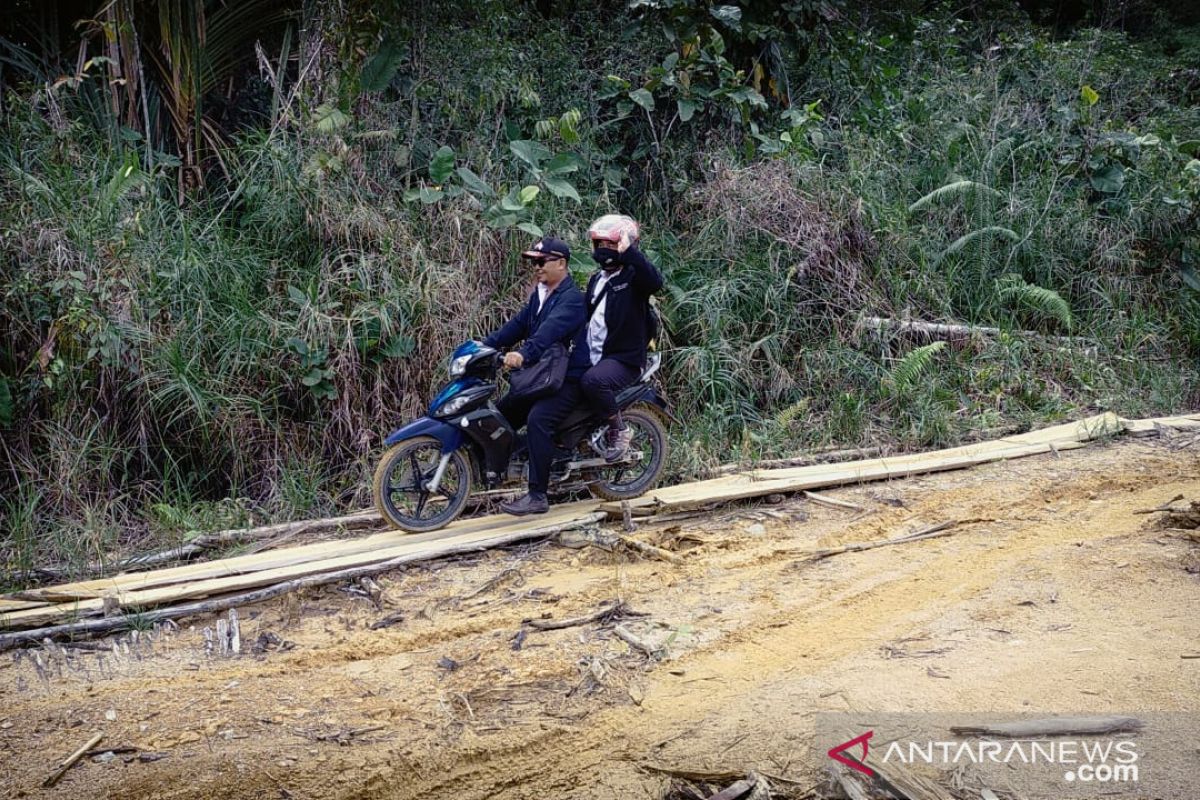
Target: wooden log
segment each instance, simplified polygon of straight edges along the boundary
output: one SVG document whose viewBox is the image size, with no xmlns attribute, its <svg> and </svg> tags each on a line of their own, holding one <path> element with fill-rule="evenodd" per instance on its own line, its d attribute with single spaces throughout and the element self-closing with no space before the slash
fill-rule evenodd
<svg viewBox="0 0 1200 800">
<path fill-rule="evenodd" d="M 683 563 L 683 559 L 680 555 L 639 540 L 626 536 L 618 536 L 617 539 L 624 545 L 645 555 L 674 564 L 678 564 Z"/>
<path fill-rule="evenodd" d="M 773 469 L 842 462 L 852 460 L 859 460 L 877 456 L 882 452 L 882 448 L 878 447 L 861 448 L 830 451 L 810 455 L 785 458 L 761 460 L 749 466 L 738 463 L 726 464 L 719 467 L 712 473 L 715 475 L 721 475 L 732 474 L 750 469 Z"/>
<path fill-rule="evenodd" d="M 617 625 L 613 630 L 614 634 L 632 647 L 644 653 L 651 659 L 656 660 L 662 658 L 665 654 L 665 648 L 652 645 L 642 639 L 634 634 L 622 625 Z"/>
<path fill-rule="evenodd" d="M 401 555 L 386 561 L 315 574 L 244 593 L 143 612 L 137 616 L 141 621 L 151 622 L 217 612 L 266 600 L 301 589 L 382 573 L 410 563 L 489 549 L 556 533 L 570 526 L 591 524 L 605 517 L 597 512 L 580 519 L 443 546 L 435 551 L 420 551 Z M 0 652 L 25 644 L 37 642 L 46 637 L 53 638 L 69 635 L 104 633 L 127 628 L 132 619 L 123 616 L 64 624 L 38 629 L 0 634 Z"/>
<path fill-rule="evenodd" d="M 1048 718 L 972 726 L 952 726 L 950 729 L 953 734 L 961 736 L 997 736 L 1013 738 L 1026 738 L 1042 736 L 1071 735 L 1099 735 L 1140 730 L 1145 724 L 1137 718 L 1125 716 L 1088 716 L 1075 717 Z"/>
<path fill-rule="evenodd" d="M 97 732 L 83 745 L 66 758 L 55 771 L 50 776 L 46 778 L 42 785 L 45 788 L 50 788 L 56 785 L 63 775 L 81 758 L 98 743 L 102 740 L 104 734 Z"/>
<path fill-rule="evenodd" d="M 903 536 L 874 542 L 854 543 L 833 548 L 815 551 L 806 557 L 808 561 L 817 561 L 837 555 L 850 552 L 857 552 L 950 535 L 952 530 L 958 523 L 954 521 L 946 521 L 919 530 Z"/>
<path fill-rule="evenodd" d="M 858 504 L 841 500 L 824 495 L 809 491 L 804 491 L 803 496 L 808 499 L 819 504 L 837 508 L 844 508 L 859 511 L 865 511 L 864 507 Z"/>
<path fill-rule="evenodd" d="M 1004 334 L 1012 336 L 1037 339 L 1065 346 L 1082 347 L 1093 350 L 1099 346 L 1095 340 L 1084 337 L 1076 337 L 1049 335 L 1023 330 L 1004 330 L 995 327 L 938 323 L 916 320 L 900 320 L 870 316 L 860 320 L 859 327 L 878 332 L 916 333 L 927 339 L 942 339 L 957 340 L 981 336 L 995 337 Z"/>
</svg>

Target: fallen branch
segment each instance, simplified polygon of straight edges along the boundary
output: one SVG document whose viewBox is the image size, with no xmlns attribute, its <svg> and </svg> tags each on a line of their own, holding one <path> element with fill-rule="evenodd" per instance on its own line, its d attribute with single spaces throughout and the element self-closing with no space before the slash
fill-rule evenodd
<svg viewBox="0 0 1200 800">
<path fill-rule="evenodd" d="M 694 783 L 722 783 L 739 780 L 744 777 L 745 773 L 729 771 L 708 771 L 683 768 L 676 768 L 642 762 L 639 766 L 643 769 Z"/>
<path fill-rule="evenodd" d="M 645 555 L 675 564 L 679 564 L 683 562 L 683 558 L 677 554 L 671 552 L 662 548 L 625 536 L 617 536 L 618 540 L 624 545 Z"/>
<path fill-rule="evenodd" d="M 1126 716 L 1092 716 L 1090 717 L 1071 717 L 1025 720 L 1014 722 L 974 726 L 952 726 L 950 729 L 953 734 L 963 736 L 998 736 L 1014 738 L 1025 738 L 1041 736 L 1070 735 L 1097 735 L 1140 730 L 1144 725 L 1139 719 Z"/>
<path fill-rule="evenodd" d="M 582 625 L 594 622 L 608 622 L 620 618 L 647 616 L 645 613 L 633 611 L 622 601 L 618 601 L 614 605 L 600 609 L 590 614 L 579 617 L 558 620 L 540 619 L 532 619 L 526 623 L 532 628 L 543 631 L 560 629 Z"/>
<path fill-rule="evenodd" d="M 0 652 L 24 644 L 40 642 L 44 638 L 57 638 L 65 635 L 94 634 L 126 629 L 136 620 L 140 624 L 216 612 L 263 601 L 301 589 L 383 573 L 410 563 L 485 550 L 558 532 L 562 530 L 597 522 L 606 517 L 604 513 L 596 512 L 569 522 L 526 530 L 445 548 L 435 554 L 423 553 L 406 554 L 386 561 L 303 577 L 244 593 L 142 612 L 135 616 L 125 615 L 0 634 Z"/>
<path fill-rule="evenodd" d="M 958 521 L 946 521 L 919 530 L 901 537 L 874 542 L 855 543 L 833 548 L 816 551 L 807 556 L 807 561 L 818 561 L 836 555 L 852 552 L 856 552 L 928 539 L 949 535 L 951 529 L 958 525 Z"/>
<path fill-rule="evenodd" d="M 915 333 L 930 339 L 945 339 L 952 340 L 968 338 L 975 336 L 999 336 L 1003 334 L 1020 337 L 1038 339 L 1070 346 L 1079 346 L 1094 350 L 1098 346 L 1095 340 L 1083 337 L 1075 337 L 1048 335 L 1026 330 L 1011 330 L 1005 331 L 995 327 L 936 323 L 914 320 L 900 320 L 876 317 L 866 317 L 859 324 L 859 328 L 866 328 L 876 332 L 893 331 L 903 333 Z"/>
<path fill-rule="evenodd" d="M 103 738 L 103 734 L 98 732 L 82 746 L 65 759 L 55 771 L 41 784 L 45 788 L 52 788 L 70 768 Z"/>
<path fill-rule="evenodd" d="M 863 506 L 850 502 L 841 500 L 824 495 L 809 491 L 804 491 L 802 496 L 814 502 L 831 507 L 855 510 L 860 512 L 866 510 Z"/>
<path fill-rule="evenodd" d="M 1135 514 L 1148 514 L 1168 511 L 1172 511 L 1172 505 L 1176 502 L 1185 499 L 1184 494 L 1178 494 L 1169 501 L 1156 507 L 1148 509 L 1139 509 L 1132 512 Z"/>
<path fill-rule="evenodd" d="M 315 741 L 335 741 L 340 745 L 348 745 L 353 738 L 374 732 L 386 729 L 386 725 L 379 724 L 362 728 L 338 731 L 333 733 L 319 734 L 310 737 Z"/>
<path fill-rule="evenodd" d="M 400 623 L 405 621 L 406 617 L 404 612 L 397 611 L 389 614 L 374 622 L 369 627 L 370 630 L 378 630 L 383 629 L 395 624 Z"/>
<path fill-rule="evenodd" d="M 643 640 L 621 625 L 617 625 L 613 630 L 614 634 L 632 647 L 642 652 L 652 659 L 657 660 L 661 658 L 665 653 L 665 649 L 661 646 L 653 646 Z"/>
</svg>

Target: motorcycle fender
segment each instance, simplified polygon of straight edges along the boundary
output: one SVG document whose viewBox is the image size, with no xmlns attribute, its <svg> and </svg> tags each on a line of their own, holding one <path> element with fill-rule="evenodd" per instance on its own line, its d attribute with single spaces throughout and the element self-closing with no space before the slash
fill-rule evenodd
<svg viewBox="0 0 1200 800">
<path fill-rule="evenodd" d="M 453 426 L 445 422 L 427 417 L 422 417 L 405 425 L 389 434 L 383 442 L 387 447 L 403 441 L 421 436 L 432 436 L 442 444 L 442 453 L 449 453 L 455 451 L 461 446 L 463 437 L 461 432 Z"/>
<path fill-rule="evenodd" d="M 666 402 L 651 385 L 643 384 L 630 396 L 618 398 L 622 408 L 626 408 L 638 402 L 643 402 L 656 405 L 673 424 L 679 425 L 680 421 L 670 410 Z"/>
</svg>

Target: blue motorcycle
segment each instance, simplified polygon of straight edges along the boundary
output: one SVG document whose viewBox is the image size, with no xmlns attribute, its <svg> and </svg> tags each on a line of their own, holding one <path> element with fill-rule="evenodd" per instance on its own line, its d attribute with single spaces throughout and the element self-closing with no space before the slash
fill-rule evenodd
<svg viewBox="0 0 1200 800">
<path fill-rule="evenodd" d="M 508 493 L 527 481 L 528 455 L 523 434 L 519 434 L 491 402 L 498 392 L 502 353 L 473 340 L 458 347 L 449 359 L 449 383 L 435 396 L 426 415 L 392 432 L 384 441 L 388 447 L 374 473 L 374 495 L 379 512 L 396 528 L 412 532 L 432 531 L 447 525 L 461 514 L 477 484 L 485 493 Z M 635 498 L 657 485 L 667 459 L 668 443 L 664 421 L 670 416 L 667 405 L 650 381 L 660 366 L 661 354 L 652 352 L 639 379 L 616 398 L 626 425 L 632 428 L 633 438 L 626 457 L 611 463 L 604 459 L 606 422 L 585 405 L 571 413 L 559 426 L 555 436 L 556 453 L 551 465 L 550 492 L 558 495 L 585 490 L 602 499 L 617 500 Z"/>
</svg>

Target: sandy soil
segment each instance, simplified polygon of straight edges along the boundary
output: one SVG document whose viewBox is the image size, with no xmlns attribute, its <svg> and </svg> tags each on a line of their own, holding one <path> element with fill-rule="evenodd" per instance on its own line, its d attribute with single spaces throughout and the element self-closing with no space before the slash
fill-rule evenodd
<svg viewBox="0 0 1200 800">
<path fill-rule="evenodd" d="M 0 796 L 91 798 L 662 798 L 672 791 L 672 778 L 654 768 L 769 773 L 779 794 L 801 795 L 821 783 L 825 758 L 813 744 L 814 716 L 823 711 L 1149 712 L 1195 710 L 1200 703 L 1200 661 L 1179 658 L 1200 650 L 1194 615 L 1200 596 L 1195 542 L 1146 525 L 1155 516 L 1133 514 L 1181 495 L 1200 500 L 1200 447 L 1176 450 L 1158 442 L 1120 442 L 1062 454 L 828 493 L 864 506 L 863 513 L 795 500 L 736 508 L 681 522 L 644 526 L 636 535 L 682 554 L 681 565 L 591 547 L 571 549 L 548 543 L 406 569 L 382 577 L 383 608 L 344 589 L 324 589 L 240 610 L 246 650 L 262 635 L 266 650 L 225 659 L 204 651 L 205 618 L 103 655 L 80 652 L 63 661 L 43 651 L 44 671 L 28 653 L 0 658 Z M 621 623 L 638 637 L 665 650 L 654 662 L 614 635 L 611 622 L 519 634 L 524 619 L 583 616 L 616 599 L 647 615 Z M 812 549 L 893 537 L 945 519 L 961 521 L 950 536 L 807 562 Z M 51 790 L 39 788 L 56 764 L 98 730 L 105 736 L 98 749 L 137 748 L 82 760 Z M 397 612 L 404 620 L 374 631 L 370 623 Z"/>
</svg>

